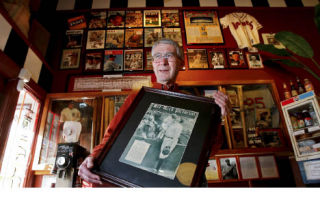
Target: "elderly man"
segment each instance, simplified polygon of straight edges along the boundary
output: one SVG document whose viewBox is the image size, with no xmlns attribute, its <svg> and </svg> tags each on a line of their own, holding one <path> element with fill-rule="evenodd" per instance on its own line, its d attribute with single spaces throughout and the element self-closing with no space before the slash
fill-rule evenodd
<svg viewBox="0 0 320 204">
<path fill-rule="evenodd" d="M 154 88 L 171 91 L 178 91 L 178 87 L 175 83 L 176 79 L 179 69 L 184 66 L 184 58 L 183 51 L 181 50 L 176 42 L 169 39 L 162 39 L 156 42 L 155 42 L 152 48 L 153 66 L 153 70 L 157 79 L 157 83 L 152 84 Z M 81 165 L 79 171 L 79 176 L 85 180 L 89 182 L 98 184 L 102 184 L 99 176 L 91 172 L 91 170 L 94 166 L 94 161 L 99 155 L 109 139 L 113 132 L 115 128 L 120 122 L 121 118 L 128 109 L 132 103 L 136 95 L 137 94 L 132 94 L 127 97 L 125 102 L 120 109 L 109 125 L 106 131 L 103 139 L 101 143 L 94 148 L 92 153 L 87 157 Z M 222 115 L 226 115 L 227 100 L 227 96 L 221 92 L 217 91 L 213 96 L 216 103 L 221 107 Z"/>
</svg>

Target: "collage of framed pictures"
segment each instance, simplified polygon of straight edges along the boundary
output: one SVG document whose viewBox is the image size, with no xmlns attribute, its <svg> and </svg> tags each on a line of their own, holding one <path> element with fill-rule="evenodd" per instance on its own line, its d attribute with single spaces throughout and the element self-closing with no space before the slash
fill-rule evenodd
<svg viewBox="0 0 320 204">
<path fill-rule="evenodd" d="M 229 156 L 219 156 L 210 158 L 207 165 L 205 174 L 208 181 L 208 183 L 221 182 L 228 182 L 246 180 L 269 179 L 275 179 L 279 177 L 278 167 L 274 155 L 231 155 Z"/>
</svg>

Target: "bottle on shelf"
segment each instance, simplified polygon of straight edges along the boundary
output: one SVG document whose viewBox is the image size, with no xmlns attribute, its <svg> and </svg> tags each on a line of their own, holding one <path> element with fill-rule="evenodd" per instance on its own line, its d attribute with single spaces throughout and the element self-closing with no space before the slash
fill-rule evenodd
<svg viewBox="0 0 320 204">
<path fill-rule="evenodd" d="M 298 95 L 298 92 L 292 80 L 290 80 L 290 85 L 292 98 L 293 97 Z"/>
<path fill-rule="evenodd" d="M 301 94 L 305 92 L 305 91 L 304 87 L 299 78 L 297 76 L 296 81 L 297 79 L 298 93 Z"/>
<path fill-rule="evenodd" d="M 304 79 L 304 84 L 305 90 L 306 92 L 314 90 L 313 83 L 312 85 L 311 81 L 307 78 Z"/>
<path fill-rule="evenodd" d="M 313 125 L 313 121 L 311 117 L 309 111 L 308 113 L 308 109 L 307 111 L 306 109 L 302 111 L 302 112 L 304 119 L 305 127 L 308 127 Z"/>
<path fill-rule="evenodd" d="M 309 113 L 312 119 L 314 125 L 318 125 L 318 122 L 316 114 L 312 106 L 309 106 Z"/>
<path fill-rule="evenodd" d="M 290 114 L 290 118 L 293 129 L 294 130 L 298 129 L 298 122 L 296 114 Z"/>
<path fill-rule="evenodd" d="M 304 118 L 302 112 L 298 112 L 297 114 L 298 126 L 299 129 L 302 128 L 306 127 L 305 126 Z"/>
<path fill-rule="evenodd" d="M 291 94 L 286 84 L 287 83 L 283 83 L 284 95 L 285 99 L 287 99 L 291 98 Z"/>
</svg>

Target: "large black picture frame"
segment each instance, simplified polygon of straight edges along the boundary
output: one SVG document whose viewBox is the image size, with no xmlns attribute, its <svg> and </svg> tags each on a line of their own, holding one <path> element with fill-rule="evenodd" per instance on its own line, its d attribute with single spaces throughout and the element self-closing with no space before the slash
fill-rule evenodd
<svg viewBox="0 0 320 204">
<path fill-rule="evenodd" d="M 196 96 L 144 87 L 138 93 L 132 104 L 121 120 L 101 154 L 97 160 L 97 168 L 92 170 L 101 177 L 103 181 L 123 187 L 178 187 L 199 186 L 204 174 L 212 147 L 211 146 L 220 142 L 217 132 L 221 121 L 221 115 L 219 106 L 210 98 Z M 151 136 L 146 137 L 142 137 L 143 134 L 138 133 L 143 120 L 150 115 L 150 110 L 158 120 L 163 116 L 173 118 L 172 114 L 178 116 L 182 129 L 177 145 L 173 147 L 168 157 L 162 160 L 160 168 L 155 173 L 153 168 L 147 167 L 154 161 L 158 162 L 156 166 L 159 166 L 160 157 L 166 153 L 162 147 L 159 149 L 160 154 L 156 160 L 151 157 L 157 157 L 156 151 L 149 152 L 156 143 Z M 136 142 L 142 143 L 149 147 L 141 163 L 132 162 L 130 159 L 126 160 L 131 153 L 141 149 L 134 149 Z M 168 134 L 157 134 L 163 135 L 160 143 L 164 143 L 169 140 Z M 163 126 L 165 120 L 160 120 Z M 144 166 L 146 160 L 150 161 L 148 163 Z M 137 154 L 133 154 L 134 159 Z"/>
</svg>

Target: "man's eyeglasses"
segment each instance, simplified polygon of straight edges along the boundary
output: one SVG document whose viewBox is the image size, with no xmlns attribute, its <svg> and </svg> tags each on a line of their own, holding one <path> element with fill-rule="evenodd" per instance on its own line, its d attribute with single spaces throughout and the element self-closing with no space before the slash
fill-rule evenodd
<svg viewBox="0 0 320 204">
<path fill-rule="evenodd" d="M 152 57 L 154 62 L 159 62 L 164 58 L 168 60 L 168 62 L 172 62 L 176 61 L 176 55 L 173 53 L 166 53 L 162 55 L 163 54 L 157 53 Z"/>
</svg>

